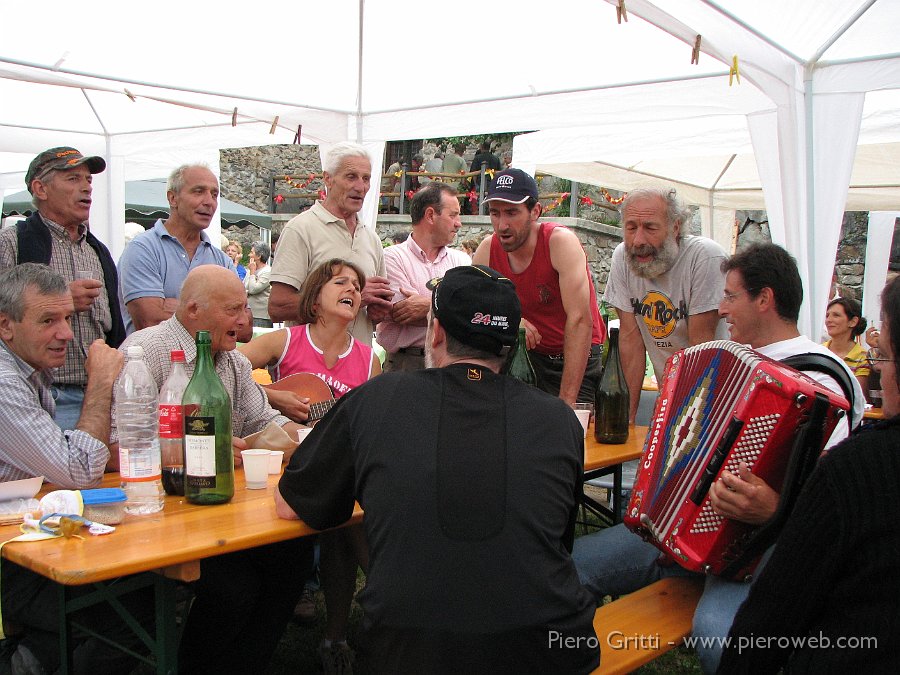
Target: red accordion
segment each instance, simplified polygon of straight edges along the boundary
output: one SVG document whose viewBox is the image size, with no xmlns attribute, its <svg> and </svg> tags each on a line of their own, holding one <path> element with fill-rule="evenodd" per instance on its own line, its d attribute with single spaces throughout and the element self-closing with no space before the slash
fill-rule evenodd
<svg viewBox="0 0 900 675">
<path fill-rule="evenodd" d="M 792 368 L 733 342 L 714 341 L 680 351 L 669 359 L 624 522 L 687 569 L 741 579 L 753 571 L 763 550 L 772 543 L 792 503 L 835 427 L 849 409 L 846 399 Z M 753 526 L 714 514 L 708 494 L 711 484 L 726 470 L 737 475 L 739 462 L 745 461 L 753 472 L 781 494 L 779 513 L 765 526 Z"/>
</svg>

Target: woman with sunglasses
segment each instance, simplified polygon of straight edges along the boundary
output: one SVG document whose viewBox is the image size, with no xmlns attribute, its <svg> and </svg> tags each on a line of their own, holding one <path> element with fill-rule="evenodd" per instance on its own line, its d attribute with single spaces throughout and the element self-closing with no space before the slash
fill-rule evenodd
<svg viewBox="0 0 900 675">
<path fill-rule="evenodd" d="M 897 561 L 900 556 L 900 415 L 900 278 L 889 282 L 882 294 L 882 327 L 877 355 L 872 353 L 873 366 L 882 376 L 884 420 L 862 427 L 822 457 L 804 487 L 769 560 L 735 618 L 718 673 L 775 673 L 783 666 L 792 673 L 853 672 L 880 673 L 897 672 L 900 667 L 900 610 L 896 607 L 900 589 Z"/>
</svg>

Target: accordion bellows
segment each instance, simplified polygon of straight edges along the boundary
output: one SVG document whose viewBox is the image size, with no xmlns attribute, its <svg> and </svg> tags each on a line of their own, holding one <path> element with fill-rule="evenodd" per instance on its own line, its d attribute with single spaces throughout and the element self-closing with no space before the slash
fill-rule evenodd
<svg viewBox="0 0 900 675">
<path fill-rule="evenodd" d="M 742 560 L 758 528 L 714 514 L 708 495 L 709 487 L 724 470 L 737 474 L 739 462 L 745 461 L 753 472 L 779 492 L 785 487 L 794 442 L 803 427 L 812 423 L 820 427 L 810 465 L 814 463 L 830 434 L 849 406 L 845 399 L 794 369 L 731 341 L 714 341 L 680 351 L 669 359 L 624 523 L 690 570 L 741 578 L 752 572 L 762 551 L 756 552 L 750 560 Z M 810 412 L 818 400 L 814 422 Z"/>
</svg>

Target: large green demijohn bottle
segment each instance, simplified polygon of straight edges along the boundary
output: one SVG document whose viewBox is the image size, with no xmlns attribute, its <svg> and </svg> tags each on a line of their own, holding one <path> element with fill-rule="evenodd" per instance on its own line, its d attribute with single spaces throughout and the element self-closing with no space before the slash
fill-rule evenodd
<svg viewBox="0 0 900 675">
<path fill-rule="evenodd" d="M 197 356 L 194 370 L 183 396 L 185 463 L 185 496 L 188 502 L 203 505 L 226 503 L 234 496 L 234 462 L 232 442 L 231 399 L 215 370 L 211 350 L 211 340 L 209 331 L 198 331 L 196 337 Z"/>
<path fill-rule="evenodd" d="M 533 386 L 537 386 L 537 378 L 529 357 L 526 346 L 526 333 L 524 327 L 520 327 L 517 340 L 506 360 L 501 370 L 502 373 L 513 377 Z"/>
<path fill-rule="evenodd" d="M 628 422 L 630 403 L 629 391 L 621 365 L 618 340 L 618 328 L 612 328 L 609 332 L 609 346 L 607 356 L 595 398 L 595 438 L 598 443 L 621 444 L 627 441 L 629 430 Z"/>
</svg>

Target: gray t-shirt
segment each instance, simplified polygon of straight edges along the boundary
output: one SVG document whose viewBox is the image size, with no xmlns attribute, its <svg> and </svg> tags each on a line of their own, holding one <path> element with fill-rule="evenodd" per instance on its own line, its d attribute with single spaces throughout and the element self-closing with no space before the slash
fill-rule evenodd
<svg viewBox="0 0 900 675">
<path fill-rule="evenodd" d="M 647 279 L 633 274 L 626 261 L 623 242 L 618 245 L 613 254 L 610 273 L 603 299 L 619 311 L 632 311 L 635 316 L 658 380 L 662 375 L 666 361 L 674 353 L 689 346 L 688 316 L 717 310 L 723 296 L 725 281 L 720 266 L 727 255 L 722 247 L 711 239 L 695 236 L 683 236 L 678 256 L 671 270 L 654 279 Z M 720 319 L 714 339 L 729 339 L 725 323 Z"/>
</svg>

